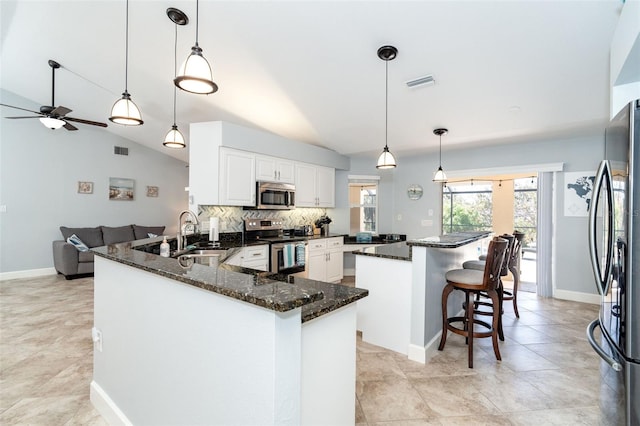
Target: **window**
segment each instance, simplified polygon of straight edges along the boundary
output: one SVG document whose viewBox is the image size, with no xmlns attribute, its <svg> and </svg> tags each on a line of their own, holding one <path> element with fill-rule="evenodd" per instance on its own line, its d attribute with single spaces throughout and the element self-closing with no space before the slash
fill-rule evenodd
<svg viewBox="0 0 640 426">
<path fill-rule="evenodd" d="M 535 250 L 537 238 L 537 179 L 530 177 L 525 178 L 514 179 L 514 229 L 525 233 L 525 238 L 523 242 L 523 247 Z"/>
<path fill-rule="evenodd" d="M 378 230 L 377 225 L 378 211 L 378 182 L 365 179 L 355 179 L 350 181 L 349 187 L 350 223 L 350 234 L 354 234 L 358 232 L 370 232 L 377 235 Z"/>
<path fill-rule="evenodd" d="M 442 226 L 444 234 L 456 232 L 488 230 L 492 230 L 492 187 L 491 183 L 481 182 L 448 183 L 443 189 L 443 213 L 442 217 L 443 221 Z"/>
</svg>

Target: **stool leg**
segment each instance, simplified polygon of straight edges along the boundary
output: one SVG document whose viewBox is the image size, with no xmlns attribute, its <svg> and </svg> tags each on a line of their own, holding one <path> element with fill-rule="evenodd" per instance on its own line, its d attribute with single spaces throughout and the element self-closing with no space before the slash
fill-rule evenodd
<svg viewBox="0 0 640 426">
<path fill-rule="evenodd" d="M 519 264 L 514 267 L 509 269 L 512 273 L 514 279 L 513 282 L 514 282 L 513 289 L 513 304 L 514 312 L 517 318 L 519 318 L 519 314 L 517 306 L 517 296 L 520 277 Z"/>
<path fill-rule="evenodd" d="M 504 336 L 503 329 L 502 320 L 504 297 L 504 288 L 501 278 L 499 281 L 499 288 L 497 292 L 499 311 L 498 309 L 499 317 L 498 324 L 497 328 L 498 336 L 501 341 L 504 341 Z"/>
<path fill-rule="evenodd" d="M 501 357 L 498 345 L 498 334 L 497 330 L 499 326 L 499 320 L 501 316 L 501 313 L 499 309 L 493 309 L 492 332 L 492 340 L 494 352 L 497 360 L 501 360 Z M 491 298 L 494 307 L 499 306 L 499 294 L 494 290 L 488 292 L 488 294 Z"/>
<path fill-rule="evenodd" d="M 466 304 L 467 308 L 466 317 L 467 315 L 466 325 L 468 341 L 468 364 L 469 368 L 473 368 L 473 350 L 474 316 L 474 304 L 470 297 L 470 292 L 465 290 L 466 296 Z"/>
<path fill-rule="evenodd" d="M 447 305 L 447 301 L 449 294 L 453 291 L 454 287 L 450 284 L 447 284 L 443 290 L 442 297 L 442 316 L 443 320 L 442 327 L 442 333 L 441 340 L 439 345 L 438 350 L 442 351 L 445 345 L 448 331 L 448 324 Z"/>
</svg>

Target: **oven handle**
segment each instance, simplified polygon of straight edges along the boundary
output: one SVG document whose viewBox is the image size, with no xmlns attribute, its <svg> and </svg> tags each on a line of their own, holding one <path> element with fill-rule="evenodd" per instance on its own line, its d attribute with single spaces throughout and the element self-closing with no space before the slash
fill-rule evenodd
<svg viewBox="0 0 640 426">
<path fill-rule="evenodd" d="M 615 359 L 607 354 L 597 342 L 594 336 L 594 331 L 596 327 L 600 327 L 600 319 L 596 319 L 588 325 L 586 332 L 588 341 L 597 354 L 606 362 L 616 371 L 622 371 L 623 368 L 621 363 L 620 363 Z"/>
</svg>

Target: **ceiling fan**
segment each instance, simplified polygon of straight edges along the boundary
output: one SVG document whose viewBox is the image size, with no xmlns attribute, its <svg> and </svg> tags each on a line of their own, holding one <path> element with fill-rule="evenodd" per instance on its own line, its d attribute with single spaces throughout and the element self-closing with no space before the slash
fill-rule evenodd
<svg viewBox="0 0 640 426">
<path fill-rule="evenodd" d="M 52 69 L 52 95 L 51 106 L 41 106 L 39 112 L 15 106 L 0 103 L 0 105 L 33 113 L 40 115 L 32 116 L 4 117 L 12 120 L 13 119 L 37 118 L 48 128 L 54 130 L 63 127 L 71 132 L 79 129 L 69 122 L 92 125 L 103 127 L 107 127 L 106 123 L 98 122 L 71 117 L 67 117 L 66 114 L 70 113 L 72 110 L 63 106 L 55 107 L 55 79 L 55 70 L 60 68 L 60 64 L 52 59 L 47 62 Z"/>
</svg>

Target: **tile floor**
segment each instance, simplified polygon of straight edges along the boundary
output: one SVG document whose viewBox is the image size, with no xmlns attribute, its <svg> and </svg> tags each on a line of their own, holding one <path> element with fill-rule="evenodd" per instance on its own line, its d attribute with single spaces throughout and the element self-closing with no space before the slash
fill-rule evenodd
<svg viewBox="0 0 640 426">
<path fill-rule="evenodd" d="M 585 328 L 590 319 L 595 318 L 598 309 L 592 305 L 550 299 L 541 299 L 532 293 L 520 292 L 520 317 L 518 321 L 508 309 L 504 316 L 506 340 L 501 345 L 502 363 L 495 360 L 489 339 L 477 339 L 474 369 L 468 369 L 464 341 L 460 336 L 451 335 L 443 352 L 439 352 L 425 365 L 409 361 L 405 356 L 359 341 L 357 356 L 356 424 L 361 425 L 614 425 L 622 424 L 617 407 L 621 403 L 615 392 L 616 382 L 610 370 L 603 367 L 585 339 Z M 68 281 L 56 276 L 0 281 L 0 425 L 105 425 L 104 421 L 89 402 L 89 385 L 92 373 L 92 346 L 90 334 L 93 315 L 93 278 Z"/>
</svg>

